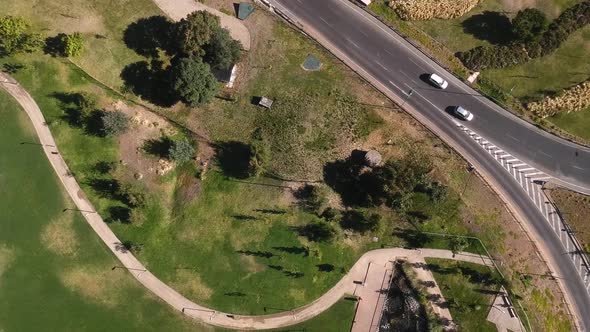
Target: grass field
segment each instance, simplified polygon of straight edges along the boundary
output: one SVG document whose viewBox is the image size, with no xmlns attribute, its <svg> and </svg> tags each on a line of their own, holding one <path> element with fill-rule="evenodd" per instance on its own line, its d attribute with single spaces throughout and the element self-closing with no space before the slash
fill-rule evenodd
<svg viewBox="0 0 590 332">
<path fill-rule="evenodd" d="M 303 323 L 283 328 L 269 330 L 273 332 L 294 332 L 298 331 L 315 332 L 346 332 L 350 331 L 352 325 L 356 303 L 353 301 L 343 299 L 333 305 L 329 310 L 310 320 Z"/>
<path fill-rule="evenodd" d="M 96 0 L 89 2 L 84 0 L 64 1 L 41 0 L 33 2 L 8 0 L 3 3 L 3 15 L 10 15 L 23 16 L 32 21 L 36 28 L 42 31 L 46 36 L 52 36 L 62 32 L 68 33 L 79 32 L 83 34 L 86 51 L 79 57 L 73 59 L 74 62 L 82 67 L 91 75 L 96 77 L 105 83 L 116 88 L 121 88 L 123 83 L 119 76 L 124 66 L 142 59 L 137 54 L 123 43 L 123 33 L 126 27 L 138 18 L 163 14 L 152 1 L 120 1 Z"/>
<path fill-rule="evenodd" d="M 78 213 L 70 211 L 62 212 L 63 208 L 73 206 L 60 188 L 60 184 L 40 147 L 33 144 L 20 144 L 21 142 L 36 143 L 37 139 L 29 120 L 12 99 L 0 89 L 0 116 L 3 120 L 0 126 L 0 148 L 3 153 L 0 159 L 0 209 L 2 213 L 0 217 L 0 331 L 37 331 L 41 330 L 68 331 L 103 331 L 106 326 L 115 331 L 143 330 L 148 331 L 172 330 L 177 331 L 205 331 L 209 329 L 186 320 L 153 297 L 126 272 L 121 270 L 111 271 L 111 267 L 118 263 Z"/>
<path fill-rule="evenodd" d="M 499 286 L 494 278 L 494 274 L 488 267 L 470 263 L 452 261 L 441 259 L 425 259 L 441 289 L 442 294 L 446 301 L 451 305 L 449 309 L 454 320 L 462 330 L 469 331 L 496 331 L 495 325 L 487 321 L 486 319 L 493 297 L 485 292 L 493 292 L 498 290 Z"/>
</svg>

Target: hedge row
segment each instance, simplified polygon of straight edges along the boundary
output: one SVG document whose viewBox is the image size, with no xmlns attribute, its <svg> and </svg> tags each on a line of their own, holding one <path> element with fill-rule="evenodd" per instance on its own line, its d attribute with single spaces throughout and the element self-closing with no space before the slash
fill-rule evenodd
<svg viewBox="0 0 590 332">
<path fill-rule="evenodd" d="M 553 52 L 568 38 L 570 34 L 590 23 L 590 1 L 586 1 L 568 8 L 556 19 L 550 24 L 547 30 L 538 41 L 534 41 L 524 45 L 516 44 L 508 46 L 477 47 L 468 51 L 459 53 L 458 56 L 465 66 L 473 70 L 480 70 L 488 68 L 502 68 L 527 62 L 531 59 L 547 55 Z"/>
</svg>

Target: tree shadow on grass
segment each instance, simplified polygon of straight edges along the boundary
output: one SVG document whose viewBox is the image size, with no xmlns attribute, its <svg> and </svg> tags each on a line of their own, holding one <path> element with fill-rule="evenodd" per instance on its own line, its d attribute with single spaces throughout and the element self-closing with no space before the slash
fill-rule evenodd
<svg viewBox="0 0 590 332">
<path fill-rule="evenodd" d="M 216 153 L 216 161 L 225 176 L 240 179 L 247 179 L 250 175 L 250 161 L 252 153 L 252 149 L 250 145 L 236 141 L 230 141 L 226 142 L 220 142 L 215 144 L 214 146 Z"/>
<path fill-rule="evenodd" d="M 120 185 L 118 181 L 113 179 L 91 179 L 87 184 L 91 186 L 93 190 L 99 194 L 103 198 L 116 199 L 120 188 Z"/>
<path fill-rule="evenodd" d="M 17 63 L 4 63 L 2 66 L 2 71 L 8 74 L 15 74 L 22 69 L 26 68 L 27 67 L 23 64 Z"/>
<path fill-rule="evenodd" d="M 140 55 L 148 57 L 158 57 L 158 49 L 162 49 L 169 54 L 174 54 L 176 50 L 174 46 L 174 38 L 172 38 L 174 24 L 167 18 L 163 16 L 152 16 L 145 18 L 141 18 L 129 25 L 124 32 L 123 39 L 128 48 L 133 50 Z"/>
<path fill-rule="evenodd" d="M 335 266 L 331 264 L 318 264 L 316 266 L 320 272 L 332 272 L 335 268 Z"/>
<path fill-rule="evenodd" d="M 169 157 L 169 152 L 174 142 L 167 136 L 163 136 L 158 139 L 152 139 L 145 141 L 142 148 L 146 153 L 159 158 L 168 159 Z"/>
<path fill-rule="evenodd" d="M 474 15 L 462 22 L 463 30 L 465 33 L 473 35 L 475 38 L 499 45 L 506 44 L 513 40 L 513 37 L 511 29 L 512 28 L 510 20 L 507 16 L 499 12 L 485 11 L 480 14 Z"/>
<path fill-rule="evenodd" d="M 171 90 L 170 75 L 168 69 L 162 68 L 162 62 L 155 60 L 151 64 L 146 61 L 141 61 L 129 64 L 123 70 L 120 75 L 127 89 L 144 99 L 156 105 L 164 107 L 169 107 L 175 104 L 179 99 L 177 95 Z"/>
<path fill-rule="evenodd" d="M 63 33 L 59 33 L 58 35 L 51 37 L 47 37 L 45 40 L 45 44 L 43 48 L 43 52 L 54 57 L 61 57 L 65 56 L 64 51 L 64 44 L 62 40 L 67 35 Z"/>
<path fill-rule="evenodd" d="M 272 247 L 272 249 L 280 251 L 291 254 L 300 255 L 298 254 L 303 254 L 304 258 L 309 256 L 309 248 L 303 247 L 294 247 L 296 246 L 288 247 L 284 247 L 278 246 L 280 247 Z"/>
<path fill-rule="evenodd" d="M 82 96 L 78 93 L 69 93 L 55 92 L 50 95 L 59 101 L 60 105 L 63 110 L 65 115 L 61 117 L 72 127 L 81 128 L 84 126 L 84 121 L 82 113 L 80 109 L 77 104 Z"/>
<path fill-rule="evenodd" d="M 130 223 L 131 217 L 131 211 L 128 207 L 120 206 L 114 206 L 109 208 L 109 217 L 108 222 L 117 222 L 127 224 L 125 223 Z"/>
<path fill-rule="evenodd" d="M 432 236 L 415 230 L 409 229 L 404 229 L 397 227 L 394 231 L 392 235 L 402 239 L 406 243 L 408 247 L 413 248 L 422 248 L 426 246 L 434 240 Z"/>
<path fill-rule="evenodd" d="M 327 185 L 340 194 L 343 202 L 346 206 L 365 205 L 366 203 L 366 196 L 361 189 L 359 191 L 359 186 L 361 171 L 364 166 L 364 152 L 356 150 L 346 159 L 338 160 L 328 163 L 324 166 L 324 178 Z"/>
</svg>

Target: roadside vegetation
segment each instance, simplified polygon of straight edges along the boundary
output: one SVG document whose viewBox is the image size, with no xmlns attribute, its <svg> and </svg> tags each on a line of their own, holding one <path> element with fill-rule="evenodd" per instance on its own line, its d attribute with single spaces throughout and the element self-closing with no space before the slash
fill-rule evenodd
<svg viewBox="0 0 590 332">
<path fill-rule="evenodd" d="M 478 246 L 424 235 L 421 231 L 475 235 L 491 246 L 492 253 L 507 258 L 507 270 L 523 266 L 522 261 L 531 262 L 530 273 L 544 269 L 521 230 L 497 199 L 452 151 L 324 51 L 262 10 L 257 11 L 245 22 L 254 34 L 252 51 L 240 56 L 238 82 L 234 89 L 216 88 L 216 94 L 208 95 L 185 82 L 210 72 L 220 58 L 206 56 L 210 48 L 235 56 L 223 45 L 230 42 L 214 22 L 199 16 L 185 22 L 189 30 L 201 25 L 212 28 L 221 42 L 200 45 L 198 40 L 185 39 L 187 48 L 168 52 L 167 35 L 173 25 L 147 1 L 137 0 L 127 7 L 98 1 L 88 15 L 106 23 L 82 33 L 85 51 L 70 59 L 37 53 L 18 53 L 0 58 L 0 62 L 36 99 L 70 169 L 95 207 L 125 244 L 157 276 L 194 301 L 221 310 L 243 314 L 265 314 L 288 310 L 311 302 L 335 284 L 363 252 L 375 248 L 404 245 L 477 250 Z M 159 103 L 157 114 L 133 103 L 137 96 L 156 104 L 140 91 L 153 92 L 160 70 L 174 72 L 174 62 L 185 63 L 174 89 L 188 92 L 171 107 Z M 7 9 L 32 19 L 31 27 L 46 27 L 50 34 L 83 32 L 80 22 L 67 17 L 43 19 L 33 14 L 27 6 L 9 2 Z M 94 80 L 93 76 L 113 87 L 124 86 L 119 74 L 128 72 L 138 62 L 138 80 L 125 91 L 124 97 Z M 307 72 L 300 67 L 307 55 L 314 54 L 322 63 L 321 71 Z M 377 148 L 384 161 L 370 168 L 363 160 L 365 151 Z M 81 16 L 88 8 L 77 2 L 68 5 L 74 16 Z M 269 110 L 257 105 L 262 96 L 275 101 Z M 130 40 L 148 42 L 132 47 Z M 132 32 L 146 34 L 125 39 Z M 113 49 L 109 56 L 99 46 Z"/>
<path fill-rule="evenodd" d="M 468 69 L 482 71 L 476 84 L 485 93 L 497 102 L 535 121 L 549 130 L 586 142 L 590 131 L 590 119 L 587 115 L 588 107 L 571 107 L 570 103 L 559 103 L 558 112 L 538 112 L 527 107 L 528 103 L 540 101 L 544 98 L 563 94 L 565 90 L 581 92 L 573 98 L 587 99 L 587 95 L 579 85 L 588 80 L 588 62 L 584 60 L 590 56 L 587 45 L 590 43 L 588 1 L 567 1 L 555 0 L 526 3 L 498 0 L 484 0 L 463 16 L 450 19 L 431 19 L 403 20 L 390 8 L 386 5 L 387 1 L 376 1 L 370 6 L 371 10 L 392 24 L 404 34 L 417 41 L 436 57 L 441 60 L 459 76 L 466 79 Z"/>
<path fill-rule="evenodd" d="M 489 267 L 465 262 L 451 261 L 443 259 L 433 259 L 427 258 L 426 260 L 428 267 L 432 272 L 441 290 L 443 296 L 449 305 L 449 309 L 456 324 L 464 330 L 491 331 L 497 331 L 496 326 L 492 323 L 487 321 L 487 316 L 494 298 L 494 294 L 499 290 L 500 284 L 499 276 L 492 271 Z"/>
<path fill-rule="evenodd" d="M 558 188 L 548 188 L 546 191 L 554 201 L 561 215 L 572 229 L 577 239 L 579 240 L 587 254 L 590 254 L 590 226 L 587 221 L 590 216 L 590 197 L 588 196 L 564 189 Z"/>
</svg>

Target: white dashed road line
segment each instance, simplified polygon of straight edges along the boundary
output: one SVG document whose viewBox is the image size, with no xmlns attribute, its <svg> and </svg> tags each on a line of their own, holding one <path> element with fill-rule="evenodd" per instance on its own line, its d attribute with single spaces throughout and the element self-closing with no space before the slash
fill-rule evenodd
<svg viewBox="0 0 590 332">
<path fill-rule="evenodd" d="M 475 141 L 497 161 L 519 184 L 523 190 L 523 194 L 525 194 L 532 200 L 539 210 L 544 218 L 558 236 L 564 248 L 567 255 L 573 262 L 576 269 L 583 280 L 587 290 L 590 286 L 590 266 L 587 265 L 588 259 L 585 255 L 583 250 L 578 247 L 577 241 L 572 240 L 573 235 L 567 231 L 567 227 L 558 212 L 543 191 L 543 184 L 552 178 L 551 177 L 515 157 L 496 146 L 462 124 L 456 121 L 453 122 L 469 137 Z M 547 155 L 544 151 L 540 153 Z"/>
</svg>

